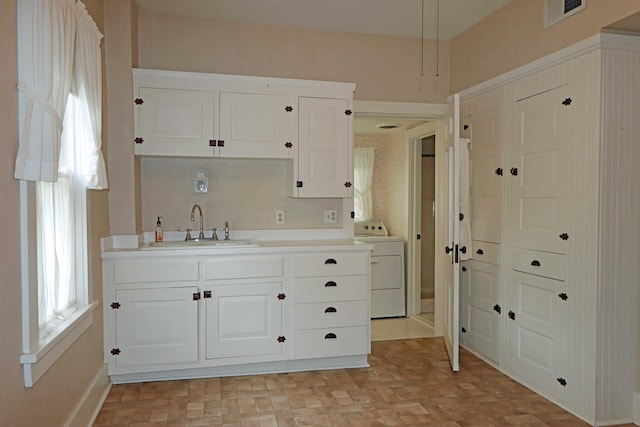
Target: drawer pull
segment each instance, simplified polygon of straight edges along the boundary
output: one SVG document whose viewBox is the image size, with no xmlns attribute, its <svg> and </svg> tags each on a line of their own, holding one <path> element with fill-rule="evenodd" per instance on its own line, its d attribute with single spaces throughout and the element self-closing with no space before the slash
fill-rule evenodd
<svg viewBox="0 0 640 427">
<path fill-rule="evenodd" d="M 330 258 L 325 261 L 325 265 L 330 264 L 337 264 L 337 261 L 335 259 L 331 258 Z"/>
<path fill-rule="evenodd" d="M 541 265 L 539 261 L 537 260 L 533 260 L 530 265 L 534 267 L 540 267 Z"/>
<path fill-rule="evenodd" d="M 335 333 L 329 333 L 325 335 L 324 339 L 336 339 L 337 337 Z"/>
<path fill-rule="evenodd" d="M 481 255 L 485 254 L 483 253 L 485 252 L 481 249 L 478 249 L 476 252 L 476 254 Z"/>
<path fill-rule="evenodd" d="M 336 313 L 337 311 L 338 310 L 334 307 L 330 307 L 326 308 L 324 312 L 327 313 Z"/>
<path fill-rule="evenodd" d="M 336 282 L 332 281 L 329 281 L 325 283 L 325 287 L 337 287 L 337 286 Z"/>
</svg>

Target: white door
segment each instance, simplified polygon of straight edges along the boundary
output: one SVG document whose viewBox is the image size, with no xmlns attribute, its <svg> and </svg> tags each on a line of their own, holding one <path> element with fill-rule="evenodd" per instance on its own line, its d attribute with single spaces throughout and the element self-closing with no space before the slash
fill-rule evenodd
<svg viewBox="0 0 640 427">
<path fill-rule="evenodd" d="M 460 134 L 459 111 L 459 95 L 455 94 L 442 121 L 441 131 L 445 154 L 443 159 L 446 181 L 436 185 L 440 187 L 437 203 L 443 204 L 447 209 L 437 209 L 437 214 L 446 216 L 440 220 L 436 219 L 436 223 L 444 227 L 447 235 L 435 238 L 438 243 L 445 243 L 445 247 L 437 248 L 438 258 L 436 267 L 440 272 L 436 274 L 436 280 L 443 281 L 442 296 L 444 300 L 443 327 L 443 333 L 453 372 L 459 370 L 459 247 L 460 182 L 460 165 L 459 156 Z"/>
<path fill-rule="evenodd" d="M 292 117 L 296 112 L 288 108 L 291 104 L 289 96 L 285 95 L 232 93 L 221 92 L 220 97 L 220 112 L 218 152 L 221 157 L 264 158 L 293 158 L 297 151 L 297 145 L 291 140 L 289 123 Z"/>
<path fill-rule="evenodd" d="M 348 99 L 313 98 L 301 97 L 299 101 L 299 123 L 298 172 L 297 197 L 353 197 L 353 168 L 351 132 L 351 116 Z"/>
</svg>

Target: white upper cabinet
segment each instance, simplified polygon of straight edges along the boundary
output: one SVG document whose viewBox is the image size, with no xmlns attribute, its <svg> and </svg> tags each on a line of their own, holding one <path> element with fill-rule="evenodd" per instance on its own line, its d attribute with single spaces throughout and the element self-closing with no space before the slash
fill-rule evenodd
<svg viewBox="0 0 640 427">
<path fill-rule="evenodd" d="M 335 99 L 300 97 L 299 102 L 299 158 L 295 194 L 299 197 L 349 197 L 353 195 L 353 182 L 351 120 L 350 99 Z"/>
<path fill-rule="evenodd" d="M 213 152 L 209 141 L 214 138 L 214 92 L 206 90 L 172 89 L 159 87 L 148 87 L 140 86 L 136 94 L 134 114 L 135 132 L 135 155 L 189 156 L 211 156 Z"/>
<path fill-rule="evenodd" d="M 291 118 L 295 114 L 289 95 L 265 94 L 233 93 L 221 92 L 220 97 L 219 118 L 220 116 L 219 136 L 214 153 L 222 157 L 255 158 L 293 158 L 298 151 L 292 142 L 290 124 Z"/>
</svg>

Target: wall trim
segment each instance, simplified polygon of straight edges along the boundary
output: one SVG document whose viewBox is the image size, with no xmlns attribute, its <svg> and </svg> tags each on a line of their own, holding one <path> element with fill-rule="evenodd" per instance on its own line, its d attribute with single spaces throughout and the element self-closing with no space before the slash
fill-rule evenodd
<svg viewBox="0 0 640 427">
<path fill-rule="evenodd" d="M 552 53 L 539 59 L 463 90 L 459 92 L 462 99 L 477 95 L 495 89 L 559 64 L 570 60 L 601 48 L 616 49 L 614 50 L 640 51 L 640 37 L 632 35 L 608 33 L 600 33 L 587 38 L 572 45 Z"/>
<path fill-rule="evenodd" d="M 445 114 L 448 104 L 417 103 L 405 102 L 373 101 L 354 100 L 353 105 L 354 111 L 356 115 L 369 116 L 374 116 L 378 115 L 408 118 L 416 118 L 435 119 L 440 118 Z"/>
<path fill-rule="evenodd" d="M 63 427 L 88 426 L 92 426 L 96 419 L 106 399 L 111 388 L 111 383 L 108 376 L 107 364 L 103 364 L 89 385 L 80 399 Z"/>
</svg>

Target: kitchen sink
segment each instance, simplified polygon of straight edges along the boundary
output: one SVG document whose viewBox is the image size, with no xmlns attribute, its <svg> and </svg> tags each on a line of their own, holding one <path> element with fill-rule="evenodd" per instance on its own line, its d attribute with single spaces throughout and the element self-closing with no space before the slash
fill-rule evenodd
<svg viewBox="0 0 640 427">
<path fill-rule="evenodd" d="M 179 249 L 202 248 L 218 248 L 241 247 L 258 247 L 259 244 L 251 240 L 223 240 L 193 239 L 195 240 L 181 241 L 173 241 L 153 242 L 142 247 L 142 249 Z"/>
</svg>

